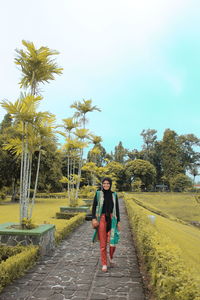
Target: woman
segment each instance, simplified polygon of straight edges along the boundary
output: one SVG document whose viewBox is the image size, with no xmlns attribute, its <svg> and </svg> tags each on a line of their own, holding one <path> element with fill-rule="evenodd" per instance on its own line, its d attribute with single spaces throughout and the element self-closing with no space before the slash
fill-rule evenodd
<svg viewBox="0 0 200 300">
<path fill-rule="evenodd" d="M 107 273 L 107 243 L 111 244 L 110 245 L 109 254 L 109 258 L 110 266 L 113 266 L 114 262 L 113 261 L 113 256 L 116 248 L 116 244 L 117 244 L 119 240 L 120 222 L 120 216 L 119 209 L 118 198 L 116 193 L 111 191 L 112 181 L 109 177 L 105 177 L 102 182 L 102 189 L 96 192 L 93 203 L 92 212 L 92 225 L 95 230 L 93 237 L 93 243 L 97 238 L 100 242 L 100 250 L 102 266 L 102 271 Z"/>
</svg>

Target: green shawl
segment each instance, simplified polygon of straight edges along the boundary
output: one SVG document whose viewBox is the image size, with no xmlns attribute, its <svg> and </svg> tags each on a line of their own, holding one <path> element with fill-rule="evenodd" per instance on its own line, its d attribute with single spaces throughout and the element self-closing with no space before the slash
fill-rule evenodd
<svg viewBox="0 0 200 300">
<path fill-rule="evenodd" d="M 118 244 L 120 236 L 120 234 L 117 227 L 116 207 L 116 194 L 115 192 L 111 195 L 113 195 L 113 211 L 111 221 L 111 227 L 110 242 L 110 246 L 116 246 L 116 244 Z M 97 221 L 100 222 L 100 218 L 102 213 L 103 204 L 104 200 L 104 196 L 102 191 L 97 191 L 97 202 L 96 213 Z M 95 229 L 92 239 L 93 243 L 94 242 L 98 240 L 98 229 Z"/>
</svg>

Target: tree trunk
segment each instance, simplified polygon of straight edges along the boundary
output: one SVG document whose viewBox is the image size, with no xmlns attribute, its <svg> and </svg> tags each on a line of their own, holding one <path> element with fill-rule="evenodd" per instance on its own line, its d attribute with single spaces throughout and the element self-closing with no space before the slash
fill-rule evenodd
<svg viewBox="0 0 200 300">
<path fill-rule="evenodd" d="M 40 163 L 41 159 L 41 145 L 39 148 L 38 162 L 37 165 L 37 169 L 35 183 L 34 191 L 31 203 L 30 211 L 29 216 L 30 220 L 32 217 L 32 211 L 35 203 L 35 199 L 37 191 L 38 180 L 39 176 Z"/>
</svg>

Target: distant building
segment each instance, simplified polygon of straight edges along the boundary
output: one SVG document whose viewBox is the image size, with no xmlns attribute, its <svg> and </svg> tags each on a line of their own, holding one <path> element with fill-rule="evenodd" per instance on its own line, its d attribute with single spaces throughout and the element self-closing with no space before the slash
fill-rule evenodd
<svg viewBox="0 0 200 300">
<path fill-rule="evenodd" d="M 157 184 L 155 187 L 155 191 L 157 192 L 158 191 L 163 191 L 161 192 L 168 191 L 169 191 L 169 189 L 167 185 L 163 184 Z"/>
<path fill-rule="evenodd" d="M 199 189 L 200 189 L 200 184 L 197 184 L 193 186 L 194 188 Z"/>
</svg>

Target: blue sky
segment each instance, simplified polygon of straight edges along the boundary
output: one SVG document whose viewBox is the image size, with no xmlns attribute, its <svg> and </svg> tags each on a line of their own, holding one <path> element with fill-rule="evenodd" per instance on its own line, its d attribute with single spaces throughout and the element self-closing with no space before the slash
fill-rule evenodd
<svg viewBox="0 0 200 300">
<path fill-rule="evenodd" d="M 88 126 L 93 133 L 102 136 L 104 146 L 109 153 L 120 140 L 123 145 L 130 150 L 135 148 L 140 149 L 142 145 L 141 130 L 150 128 L 158 130 L 158 139 L 162 138 L 163 133 L 166 128 L 174 129 L 178 134 L 194 133 L 199 137 L 200 120 L 199 116 L 200 104 L 200 2 L 196 0 L 142 0 L 138 1 L 130 0 L 56 0 L 32 0 L 4 1 L 0 0 L 0 26 L 1 30 L 0 65 L 0 99 L 16 100 L 20 92 L 18 83 L 20 79 L 20 72 L 14 64 L 15 50 L 22 48 L 21 39 L 32 41 L 37 47 L 44 46 L 57 50 L 61 53 L 57 58 L 58 64 L 65 69 L 63 74 L 54 81 L 41 87 L 44 98 L 39 110 L 48 110 L 57 116 L 58 124 L 64 118 L 71 117 L 72 111 L 69 107 L 74 101 L 85 99 L 92 99 L 94 104 L 102 109 L 101 113 L 95 112 L 88 115 L 90 121 Z M 0 121 L 6 112 L 0 107 Z"/>
</svg>

